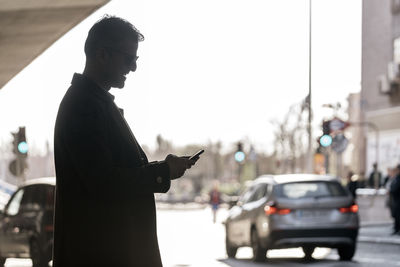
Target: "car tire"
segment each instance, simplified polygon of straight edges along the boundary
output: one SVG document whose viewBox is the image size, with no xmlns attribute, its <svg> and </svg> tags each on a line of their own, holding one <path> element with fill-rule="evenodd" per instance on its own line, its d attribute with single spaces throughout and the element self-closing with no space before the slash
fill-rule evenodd
<svg viewBox="0 0 400 267">
<path fill-rule="evenodd" d="M 48 267 L 49 265 L 49 261 L 48 259 L 42 251 L 40 246 L 37 240 L 35 239 L 33 239 L 30 244 L 30 251 L 32 263 L 32 267 Z"/>
<path fill-rule="evenodd" d="M 350 261 L 353 257 L 355 253 L 356 247 L 355 243 L 352 245 L 348 245 L 342 246 L 338 248 L 338 253 L 340 257 L 340 260 L 345 261 Z"/>
<path fill-rule="evenodd" d="M 303 252 L 305 256 L 304 255 L 304 259 L 309 260 L 313 259 L 312 258 L 312 255 L 315 249 L 315 247 L 309 246 L 305 246 L 303 247 L 302 248 Z"/>
<path fill-rule="evenodd" d="M 254 227 L 251 231 L 251 245 L 253 253 L 253 261 L 258 262 L 264 262 L 266 259 L 266 255 L 267 249 L 264 247 L 262 245 L 259 239 L 257 231 Z"/>
<path fill-rule="evenodd" d="M 0 257 L 0 267 L 4 267 L 5 265 L 6 259 L 8 258 Z"/>
<path fill-rule="evenodd" d="M 238 248 L 239 247 L 234 246 L 230 241 L 228 235 L 228 228 L 226 231 L 225 246 L 226 244 L 226 252 L 229 258 L 235 258 Z"/>
</svg>

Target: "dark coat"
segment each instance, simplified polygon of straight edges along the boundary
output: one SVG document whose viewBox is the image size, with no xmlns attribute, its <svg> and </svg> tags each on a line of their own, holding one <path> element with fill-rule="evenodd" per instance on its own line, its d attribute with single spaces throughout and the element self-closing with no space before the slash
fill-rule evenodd
<svg viewBox="0 0 400 267">
<path fill-rule="evenodd" d="M 156 214 L 154 196 L 154 192 L 167 192 L 170 186 L 169 167 L 165 161 L 149 163 L 145 154 L 133 135 L 122 114 L 113 101 L 113 96 L 82 75 L 75 74 L 71 85 L 61 102 L 56 121 L 54 138 L 56 173 L 56 192 L 53 267 L 96 266 L 131 267 L 135 266 L 142 267 L 148 266 L 155 267 L 162 266 L 157 239 L 156 224 Z"/>
<path fill-rule="evenodd" d="M 391 184 L 390 187 L 390 193 L 392 200 L 392 204 L 393 212 L 396 214 L 400 214 L 400 174 L 399 174 L 395 176 L 397 177 L 392 178 L 394 179 Z"/>
</svg>

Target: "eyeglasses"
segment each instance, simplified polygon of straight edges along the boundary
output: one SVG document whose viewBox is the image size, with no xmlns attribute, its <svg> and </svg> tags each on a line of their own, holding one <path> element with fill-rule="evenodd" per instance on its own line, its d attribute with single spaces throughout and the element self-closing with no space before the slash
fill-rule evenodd
<svg viewBox="0 0 400 267">
<path fill-rule="evenodd" d="M 120 50 L 113 47 L 106 47 L 106 49 L 108 49 L 112 51 L 117 52 L 123 55 L 124 57 L 125 63 L 129 66 L 131 66 L 133 62 L 136 62 L 138 60 L 139 56 L 134 56 L 130 54 Z"/>
</svg>

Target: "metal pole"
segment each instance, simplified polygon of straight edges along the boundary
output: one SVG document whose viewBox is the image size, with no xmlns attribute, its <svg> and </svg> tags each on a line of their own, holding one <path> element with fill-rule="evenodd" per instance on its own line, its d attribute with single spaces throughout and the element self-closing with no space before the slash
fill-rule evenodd
<svg viewBox="0 0 400 267">
<path fill-rule="evenodd" d="M 377 170 L 379 170 L 379 130 L 376 126 L 376 156 Z"/>
<path fill-rule="evenodd" d="M 329 174 L 329 159 L 330 161 L 329 157 L 329 153 L 328 148 L 326 148 L 324 153 L 325 159 L 325 173 L 328 174 Z"/>
<path fill-rule="evenodd" d="M 376 152 L 376 156 L 375 159 L 376 157 L 377 170 L 379 170 L 379 130 L 377 126 L 377 125 L 374 124 L 370 122 L 366 123 L 373 128 L 374 128 L 375 132 L 376 140 L 376 144 L 375 148 L 376 150 L 375 154 Z"/>
<path fill-rule="evenodd" d="M 308 124 L 307 128 L 308 134 L 308 172 L 311 173 L 312 171 L 312 125 L 311 127 L 312 119 L 312 110 L 311 106 L 312 104 L 311 97 L 312 87 L 311 83 L 312 79 L 312 68 L 311 70 L 312 62 L 311 58 L 312 59 L 311 55 L 312 51 L 312 0 L 309 0 L 309 82 L 308 103 Z"/>
</svg>

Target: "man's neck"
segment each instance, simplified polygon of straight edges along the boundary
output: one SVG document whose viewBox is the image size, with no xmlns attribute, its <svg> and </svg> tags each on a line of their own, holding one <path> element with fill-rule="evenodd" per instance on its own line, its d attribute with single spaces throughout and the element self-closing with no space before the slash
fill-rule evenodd
<svg viewBox="0 0 400 267">
<path fill-rule="evenodd" d="M 99 75 L 98 72 L 93 71 L 92 72 L 90 68 L 85 67 L 84 72 L 83 70 L 83 75 L 90 79 L 91 80 L 95 83 L 101 88 L 107 91 L 108 91 L 112 88 L 103 80 L 105 79 L 102 79 L 102 75 Z"/>
</svg>

